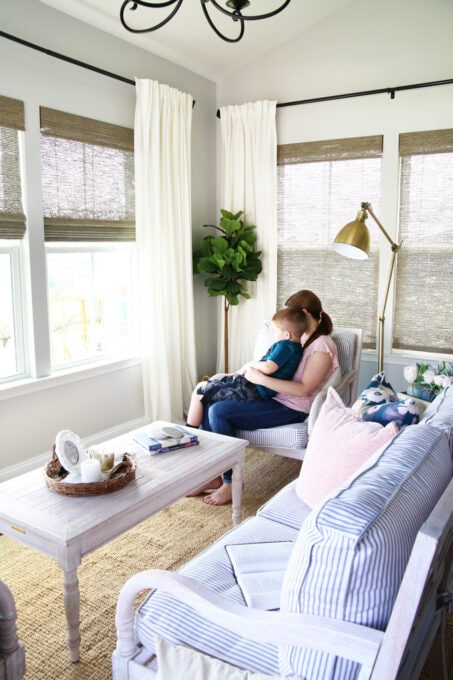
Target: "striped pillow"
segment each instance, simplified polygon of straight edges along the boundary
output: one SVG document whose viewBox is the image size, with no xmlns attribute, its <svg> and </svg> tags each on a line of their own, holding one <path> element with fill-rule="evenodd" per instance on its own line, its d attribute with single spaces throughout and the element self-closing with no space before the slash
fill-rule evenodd
<svg viewBox="0 0 453 680">
<path fill-rule="evenodd" d="M 286 573 L 281 595 L 281 610 L 331 617 L 383 629 L 387 624 L 412 546 L 419 528 L 426 519 L 452 476 L 452 463 L 446 436 L 440 430 L 421 424 L 404 429 L 390 444 L 376 452 L 360 470 L 312 512 L 301 527 Z M 285 647 L 280 650 L 280 671 L 282 675 L 315 678 L 319 680 L 354 680 L 360 670 L 357 664 L 328 654 L 297 647 Z"/>
</svg>

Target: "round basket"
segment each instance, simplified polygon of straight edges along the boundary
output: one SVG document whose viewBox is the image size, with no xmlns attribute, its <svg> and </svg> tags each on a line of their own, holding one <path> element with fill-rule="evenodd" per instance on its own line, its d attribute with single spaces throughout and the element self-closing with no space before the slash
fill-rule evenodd
<svg viewBox="0 0 453 680">
<path fill-rule="evenodd" d="M 48 488 L 61 494 L 72 496 L 86 496 L 99 495 L 112 492 L 122 488 L 135 478 L 136 463 L 128 453 L 124 454 L 122 459 L 111 471 L 108 478 L 102 481 L 89 483 L 65 483 L 65 479 L 68 473 L 61 465 L 55 450 L 54 445 L 52 458 L 47 465 L 45 471 L 46 484 Z"/>
</svg>

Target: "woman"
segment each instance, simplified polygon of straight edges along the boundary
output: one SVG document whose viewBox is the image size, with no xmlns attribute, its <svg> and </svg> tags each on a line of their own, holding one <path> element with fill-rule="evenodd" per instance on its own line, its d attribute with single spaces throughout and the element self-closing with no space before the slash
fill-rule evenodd
<svg viewBox="0 0 453 680">
<path fill-rule="evenodd" d="M 323 311 L 320 299 L 310 290 L 302 290 L 292 295 L 286 302 L 286 305 L 300 310 L 305 314 L 307 323 L 306 331 L 302 337 L 303 357 L 291 381 L 272 378 L 253 368 L 248 369 L 245 376 L 250 382 L 275 390 L 277 394 L 270 400 L 256 402 L 222 401 L 212 404 L 205 412 L 202 428 L 220 434 L 235 436 L 236 430 L 250 430 L 280 426 L 304 421 L 307 417 L 313 400 L 328 380 L 334 384 L 339 381 L 340 373 L 336 347 L 330 335 L 333 329 L 331 318 Z M 221 505 L 231 502 L 232 496 L 231 483 L 233 471 L 229 470 L 222 477 L 212 481 L 205 489 L 216 489 L 211 494 L 202 498 L 203 502 L 212 505 Z"/>
</svg>

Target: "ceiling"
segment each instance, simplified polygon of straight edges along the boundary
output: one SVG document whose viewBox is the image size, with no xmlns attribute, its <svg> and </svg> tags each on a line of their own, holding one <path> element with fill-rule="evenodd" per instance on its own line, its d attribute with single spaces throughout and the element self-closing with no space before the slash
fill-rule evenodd
<svg viewBox="0 0 453 680">
<path fill-rule="evenodd" d="M 167 25 L 152 33 L 134 34 L 126 31 L 120 23 L 119 14 L 122 0 L 40 0 L 41 2 L 97 28 L 105 31 L 136 46 L 149 51 L 212 80 L 219 81 L 225 76 L 236 71 L 246 63 L 290 40 L 352 0 L 293 0 L 280 14 L 265 20 L 246 22 L 244 36 L 239 43 L 231 44 L 220 39 L 209 26 L 204 16 L 199 0 L 185 0 L 176 14 Z M 134 13 L 127 9 L 127 14 L 134 18 L 134 27 L 147 27 L 161 20 L 172 9 L 160 10 L 139 7 Z M 238 33 L 236 25 L 208 3 L 210 16 L 221 31 L 232 37 Z M 261 13 L 273 10 L 281 4 L 282 0 L 252 0 L 250 10 Z"/>
</svg>

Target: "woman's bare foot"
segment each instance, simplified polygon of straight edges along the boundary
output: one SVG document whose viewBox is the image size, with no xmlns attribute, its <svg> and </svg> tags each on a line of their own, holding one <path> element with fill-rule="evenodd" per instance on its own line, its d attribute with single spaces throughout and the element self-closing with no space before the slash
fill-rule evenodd
<svg viewBox="0 0 453 680">
<path fill-rule="evenodd" d="M 232 485 L 223 483 L 222 486 L 212 493 L 202 498 L 202 502 L 209 505 L 215 505 L 215 506 L 227 504 L 232 502 Z"/>
<path fill-rule="evenodd" d="M 222 478 L 223 477 L 219 476 L 217 477 L 193 492 L 186 494 L 186 497 L 193 497 L 198 496 L 207 491 L 214 489 L 218 489 L 222 486 L 223 482 Z"/>
</svg>

